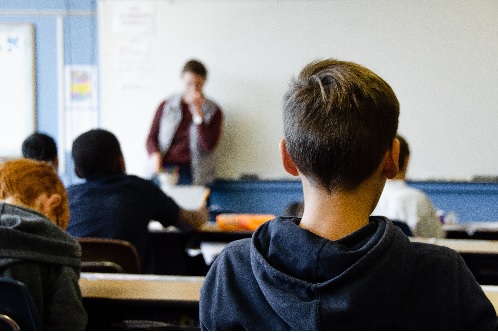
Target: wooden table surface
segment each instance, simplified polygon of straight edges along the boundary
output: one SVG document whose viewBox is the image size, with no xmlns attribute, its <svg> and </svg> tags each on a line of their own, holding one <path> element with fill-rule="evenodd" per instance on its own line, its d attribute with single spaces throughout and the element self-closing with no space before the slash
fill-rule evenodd
<svg viewBox="0 0 498 332">
<path fill-rule="evenodd" d="M 410 238 L 411 241 L 416 242 L 420 242 L 433 244 L 438 245 L 445 246 L 456 251 L 460 253 L 466 253 L 489 254 L 498 254 L 498 241 L 484 240 L 471 240 L 449 239 L 422 238 L 421 238 Z"/>
<path fill-rule="evenodd" d="M 154 301 L 163 302 L 185 302 L 198 303 L 200 298 L 200 290 L 205 278 L 201 277 L 168 276 L 146 275 L 116 274 L 92 273 L 82 273 L 80 280 L 81 291 L 84 298 L 96 298 L 118 300 Z M 498 286 L 491 286 L 483 285 L 482 288 L 498 313 Z"/>
<path fill-rule="evenodd" d="M 151 275 L 129 274 L 86 273 L 81 273 L 79 284 L 84 298 L 97 298 L 121 300 L 137 300 L 171 302 L 198 302 L 200 297 L 200 290 L 205 278 L 201 277 L 167 276 Z"/>
</svg>

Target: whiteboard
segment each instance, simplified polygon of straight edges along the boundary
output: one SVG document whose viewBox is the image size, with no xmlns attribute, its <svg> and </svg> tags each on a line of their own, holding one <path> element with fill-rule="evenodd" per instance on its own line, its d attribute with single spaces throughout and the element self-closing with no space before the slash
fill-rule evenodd
<svg viewBox="0 0 498 332">
<path fill-rule="evenodd" d="M 198 58 L 206 64 L 209 72 L 205 93 L 220 104 L 225 113 L 223 136 L 216 152 L 218 163 L 217 178 L 237 178 L 244 174 L 255 174 L 264 179 L 288 178 L 280 162 L 278 144 L 283 135 L 281 101 L 290 78 L 312 59 L 332 57 L 357 62 L 373 70 L 390 84 L 400 100 L 401 108 L 399 131 L 409 142 L 412 153 L 408 177 L 414 180 L 440 179 L 451 180 L 469 180 L 475 175 L 498 175 L 498 131 L 496 127 L 498 114 L 498 0 L 386 0 L 364 1 L 245 0 L 121 1 L 100 0 L 99 5 L 100 24 L 101 120 L 102 125 L 116 134 L 121 142 L 129 172 L 141 175 L 147 175 L 146 137 L 156 108 L 163 98 L 181 90 L 180 69 L 188 58 Z"/>
<path fill-rule="evenodd" d="M 21 157 L 21 147 L 23 140 L 35 130 L 35 75 L 34 52 L 34 30 L 32 24 L 0 24 L 0 157 Z"/>
</svg>

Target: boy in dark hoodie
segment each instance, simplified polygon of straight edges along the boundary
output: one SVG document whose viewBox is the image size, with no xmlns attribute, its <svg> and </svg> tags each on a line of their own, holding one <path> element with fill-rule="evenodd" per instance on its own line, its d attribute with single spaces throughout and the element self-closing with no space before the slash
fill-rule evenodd
<svg viewBox="0 0 498 332">
<path fill-rule="evenodd" d="M 252 237 L 229 244 L 211 267 L 201 291 L 200 310 L 201 329 L 215 330 L 487 330 L 496 328 L 497 320 L 495 310 L 458 253 L 445 247 L 412 242 L 385 217 L 369 217 L 377 203 L 387 178 L 393 178 L 398 172 L 399 143 L 396 137 L 400 104 L 390 86 L 373 72 L 357 64 L 329 59 L 308 64 L 291 84 L 284 98 L 283 113 L 285 138 L 280 145 L 283 166 L 289 174 L 301 177 L 305 204 L 302 218 L 281 217 L 263 224 Z"/>
<path fill-rule="evenodd" d="M 33 297 L 44 330 L 84 330 L 87 323 L 87 314 L 82 304 L 81 292 L 78 283 L 81 261 L 81 248 L 77 241 L 64 231 L 69 219 L 68 201 L 65 189 L 50 163 L 18 158 L 0 165 L 0 276 L 15 279 L 25 284 Z"/>
</svg>

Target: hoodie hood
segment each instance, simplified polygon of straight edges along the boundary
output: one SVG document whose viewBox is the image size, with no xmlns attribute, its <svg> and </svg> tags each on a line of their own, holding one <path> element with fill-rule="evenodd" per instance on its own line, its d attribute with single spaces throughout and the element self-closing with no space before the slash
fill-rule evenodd
<svg viewBox="0 0 498 332">
<path fill-rule="evenodd" d="M 38 262 L 65 265 L 80 269 L 81 248 L 77 241 L 64 231 L 41 214 L 33 210 L 0 202 L 0 268 L 19 261 L 34 261 Z"/>
<path fill-rule="evenodd" d="M 396 315 L 385 315 L 386 311 L 393 312 L 405 296 L 413 275 L 414 257 L 408 238 L 386 218 L 371 217 L 369 224 L 344 238 L 336 241 L 327 240 L 299 227 L 300 218 L 278 218 L 263 225 L 254 233 L 250 248 L 250 255 L 252 271 L 264 296 L 275 312 L 295 330 L 315 330 L 325 326 L 334 326 L 338 329 L 363 329 L 367 330 L 386 329 L 391 325 L 390 319 Z"/>
</svg>

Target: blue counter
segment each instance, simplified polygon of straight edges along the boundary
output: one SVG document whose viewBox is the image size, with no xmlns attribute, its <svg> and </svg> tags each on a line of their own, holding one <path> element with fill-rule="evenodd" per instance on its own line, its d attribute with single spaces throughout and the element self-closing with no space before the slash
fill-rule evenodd
<svg viewBox="0 0 498 332">
<path fill-rule="evenodd" d="M 286 180 L 218 180 L 211 186 L 210 206 L 220 211 L 239 213 L 269 213 L 281 216 L 287 205 L 295 201 L 299 201 L 303 199 L 302 187 L 300 181 Z M 450 182 L 427 182 L 411 181 L 410 185 L 423 191 L 429 196 L 436 208 L 449 212 L 455 212 L 460 222 L 479 221 L 498 221 L 498 183 Z"/>
</svg>

